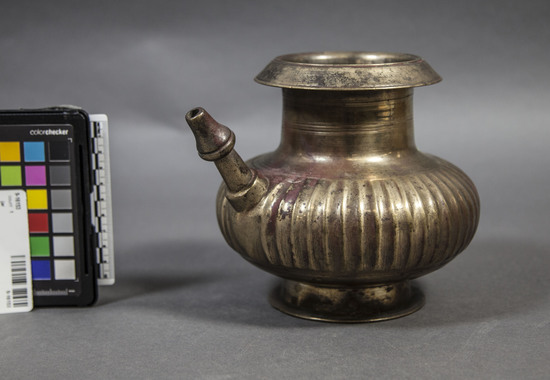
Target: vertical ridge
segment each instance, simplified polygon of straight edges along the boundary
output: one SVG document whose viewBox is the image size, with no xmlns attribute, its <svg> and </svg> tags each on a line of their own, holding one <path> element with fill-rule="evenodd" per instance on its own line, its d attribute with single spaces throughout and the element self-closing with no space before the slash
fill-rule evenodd
<svg viewBox="0 0 550 380">
<path fill-rule="evenodd" d="M 410 253 L 410 237 L 408 232 L 409 228 L 406 213 L 407 207 L 402 196 L 398 182 L 399 181 L 393 178 L 385 181 L 387 185 L 386 190 L 389 197 L 388 201 L 391 211 L 390 215 L 392 219 L 393 241 L 392 245 L 393 249 L 392 254 L 393 255 L 390 268 L 393 270 L 399 270 L 404 267 Z"/>
<path fill-rule="evenodd" d="M 461 213 L 469 223 L 465 223 L 465 227 L 462 225 L 463 233 L 462 240 L 458 247 L 458 250 L 455 255 L 461 252 L 465 247 L 473 235 L 475 231 L 475 213 L 471 208 L 472 201 L 473 201 L 467 193 L 468 192 L 465 188 L 463 182 L 458 180 L 457 176 L 450 176 L 446 173 L 442 172 L 442 174 L 452 186 L 452 187 L 456 192 L 461 201 L 459 202 Z"/>
<path fill-rule="evenodd" d="M 438 172 L 441 183 L 446 189 L 448 193 L 452 195 L 452 201 L 455 211 L 459 217 L 458 220 L 467 220 L 467 214 L 466 216 L 462 207 L 462 202 L 458 202 L 459 198 L 457 190 L 454 186 L 453 181 L 449 179 L 443 170 Z M 455 256 L 459 252 L 459 248 L 461 247 L 464 240 L 466 231 L 465 230 L 464 223 L 457 223 L 454 229 L 456 232 L 456 239 L 453 248 L 452 252 L 446 258 L 449 259 Z"/>
<path fill-rule="evenodd" d="M 479 211 L 480 209 L 479 196 L 475 187 L 475 186 L 469 177 L 461 170 L 453 165 L 449 165 L 449 171 L 452 172 L 457 179 L 460 178 L 460 181 L 457 181 L 466 192 L 468 195 L 467 203 L 473 217 L 472 222 L 473 222 L 472 229 L 472 238 L 479 222 Z"/>
<path fill-rule="evenodd" d="M 327 188 L 327 193 L 326 202 L 324 203 L 323 222 L 323 229 L 324 233 L 323 236 L 325 259 L 325 270 L 335 270 L 339 267 L 336 263 L 339 259 L 335 253 L 333 247 L 334 242 L 332 236 L 334 236 L 330 231 L 337 226 L 334 219 L 333 212 L 329 211 L 338 209 L 333 207 L 333 204 L 338 204 L 337 199 L 334 195 L 338 187 L 339 181 L 332 181 Z M 341 204 L 337 207 L 341 207 Z"/>
<path fill-rule="evenodd" d="M 285 195 L 292 183 L 284 182 L 277 186 L 277 190 L 275 193 L 274 201 L 271 205 L 268 226 L 267 236 L 270 237 L 268 247 L 269 245 L 269 255 L 272 264 L 279 265 L 285 265 L 284 261 L 283 261 L 278 237 L 280 233 L 280 228 L 279 217 L 284 198 L 283 193 Z"/>
<path fill-rule="evenodd" d="M 310 226 L 312 241 L 311 239 L 313 258 L 316 263 L 316 268 L 321 271 L 326 270 L 326 252 L 325 235 L 326 227 L 324 222 L 326 207 L 326 193 L 327 183 L 324 181 L 320 181 L 312 195 L 312 199 L 311 202 L 315 204 L 313 208 L 315 211 L 312 215 L 313 222 Z"/>
<path fill-rule="evenodd" d="M 425 243 L 423 252 L 417 265 L 427 265 L 430 261 L 432 257 L 436 254 L 441 236 L 441 214 L 438 200 L 437 198 L 430 189 L 427 183 L 429 179 L 424 173 L 418 176 L 418 181 L 419 187 L 415 190 L 426 195 L 424 197 L 425 201 L 422 208 L 425 214 L 425 228 L 424 232 L 425 236 Z M 427 238 L 432 235 L 431 239 Z M 424 206 L 428 204 L 427 208 Z"/>
<path fill-rule="evenodd" d="M 424 253 L 426 242 L 426 232 L 429 228 L 429 222 L 426 213 L 424 201 L 418 192 L 416 183 L 409 177 L 405 177 L 402 179 L 405 185 L 405 189 L 409 190 L 405 192 L 409 208 L 410 228 L 410 254 L 406 264 L 406 268 L 411 268 L 419 263 Z"/>
<path fill-rule="evenodd" d="M 380 234 L 380 228 L 378 206 L 375 192 L 372 181 L 367 181 L 365 185 L 366 189 L 365 189 L 368 205 L 364 212 L 365 224 L 368 228 L 364 231 L 366 244 L 365 250 L 367 252 L 365 261 L 366 269 L 374 270 L 376 267 Z"/>
<path fill-rule="evenodd" d="M 387 270 L 393 266 L 395 255 L 395 237 L 396 233 L 394 223 L 394 219 L 392 213 L 392 204 L 389 200 L 389 193 L 385 181 L 376 181 L 380 194 L 377 195 L 378 215 L 380 229 L 379 232 L 379 240 L 377 258 L 376 270 Z"/>
<path fill-rule="evenodd" d="M 361 209 L 362 199 L 360 195 L 359 186 L 356 180 L 349 181 L 349 186 L 343 185 L 342 210 L 342 226 L 343 230 L 342 249 L 343 258 L 346 272 L 351 273 L 357 272 L 361 265 L 362 252 L 362 240 L 363 234 L 361 233 L 362 219 Z"/>
<path fill-rule="evenodd" d="M 457 212 L 456 207 L 457 209 L 456 201 L 454 198 L 452 193 L 439 177 L 433 173 L 429 173 L 427 174 L 432 181 L 447 206 L 445 218 L 447 223 L 447 229 L 448 233 L 445 252 L 442 256 L 443 259 L 446 260 L 451 257 L 454 253 L 458 240 L 458 233 L 456 228 L 450 224 L 451 219 L 455 219 L 452 214 Z"/>
<path fill-rule="evenodd" d="M 319 219 L 322 219 L 322 203 L 319 196 L 325 186 L 324 181 L 316 180 L 316 184 L 313 189 L 307 207 L 307 224 L 306 229 L 307 249 L 309 253 L 310 267 L 315 270 L 320 270 L 321 257 L 324 257 L 322 249 L 322 244 L 320 245 L 318 235 L 322 236 L 322 224 L 319 223 Z"/>
<path fill-rule="evenodd" d="M 279 259 L 282 265 L 288 267 L 293 267 L 293 259 L 291 241 L 291 229 L 290 227 L 294 203 L 287 198 L 292 198 L 292 195 L 289 196 L 290 193 L 295 191 L 296 183 L 292 182 L 287 182 L 288 185 L 280 198 L 281 200 L 278 207 L 275 222 L 276 226 L 275 233 L 275 243 L 277 248 Z"/>
<path fill-rule="evenodd" d="M 448 213 L 449 207 L 448 202 L 445 197 L 441 192 L 437 184 L 433 180 L 429 174 L 425 173 L 423 175 L 428 190 L 432 195 L 437 210 L 438 216 L 437 220 L 438 222 L 438 232 L 439 230 L 438 238 L 436 242 L 433 254 L 429 258 L 426 258 L 425 265 L 429 265 L 434 262 L 440 252 L 445 253 L 448 249 L 449 241 L 451 232 L 450 229 L 449 217 Z"/>
<path fill-rule="evenodd" d="M 308 204 L 303 201 L 308 199 L 310 195 L 310 187 L 309 185 L 313 180 L 305 178 L 300 181 L 300 186 L 294 194 L 293 196 L 294 200 L 291 217 L 289 222 L 291 251 L 293 266 L 296 268 L 307 268 L 307 264 L 311 261 L 309 258 L 310 254 L 307 248 L 307 237 L 303 236 L 303 232 L 307 227 L 307 211 L 303 206 Z"/>
<path fill-rule="evenodd" d="M 367 196 L 365 188 L 366 184 L 361 185 L 356 182 L 357 191 L 358 207 L 357 214 L 358 212 L 358 226 L 359 230 L 358 243 L 358 258 L 357 271 L 365 271 L 367 268 L 366 259 L 367 255 L 366 238 L 367 231 L 366 218 L 366 210 L 365 201 L 367 200 Z"/>
</svg>

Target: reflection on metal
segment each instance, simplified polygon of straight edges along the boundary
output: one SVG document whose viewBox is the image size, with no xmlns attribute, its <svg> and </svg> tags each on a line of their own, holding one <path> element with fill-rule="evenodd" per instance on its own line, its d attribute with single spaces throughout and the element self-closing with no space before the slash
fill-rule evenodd
<svg viewBox="0 0 550 380">
<path fill-rule="evenodd" d="M 400 317 L 418 310 L 424 303 L 422 292 L 408 281 L 440 268 L 465 249 L 474 236 L 479 216 L 479 199 L 474 184 L 461 170 L 444 160 L 418 151 L 413 139 L 412 88 L 437 83 L 441 79 L 426 62 L 414 55 L 389 53 L 325 52 L 287 55 L 275 59 L 255 78 L 259 83 L 283 88 L 282 142 L 275 151 L 257 157 L 245 163 L 233 149 L 235 136 L 228 128 L 218 123 L 202 108 L 193 109 L 185 116 L 197 139 L 197 147 L 202 158 L 214 161 L 224 180 L 217 197 L 217 214 L 220 227 L 228 244 L 254 265 L 285 279 L 271 294 L 270 301 L 279 310 L 301 318 L 337 322 L 368 322 Z"/>
</svg>

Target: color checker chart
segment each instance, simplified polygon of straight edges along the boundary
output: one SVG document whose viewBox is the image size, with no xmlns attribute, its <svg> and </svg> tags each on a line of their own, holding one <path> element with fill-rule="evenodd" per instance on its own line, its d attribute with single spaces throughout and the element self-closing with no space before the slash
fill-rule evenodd
<svg viewBox="0 0 550 380">
<path fill-rule="evenodd" d="M 58 142 L 23 142 L 22 147 L 20 142 L 0 142 L 0 184 L 3 188 L 14 187 L 25 187 L 27 192 L 29 215 L 30 246 L 31 250 L 33 280 L 76 280 L 73 228 L 73 208 L 69 159 L 69 141 L 60 141 Z"/>
<path fill-rule="evenodd" d="M 0 125 L 0 189 L 22 189 L 26 191 L 27 197 L 30 251 L 34 300 L 36 305 L 84 305 L 94 303 L 96 296 L 95 261 L 93 231 L 90 200 L 91 179 L 89 167 L 89 121 L 85 120 L 87 115 L 76 112 L 73 121 L 65 115 L 62 119 L 63 124 L 38 124 Z M 46 114 L 44 120 L 54 121 L 57 117 Z"/>
</svg>

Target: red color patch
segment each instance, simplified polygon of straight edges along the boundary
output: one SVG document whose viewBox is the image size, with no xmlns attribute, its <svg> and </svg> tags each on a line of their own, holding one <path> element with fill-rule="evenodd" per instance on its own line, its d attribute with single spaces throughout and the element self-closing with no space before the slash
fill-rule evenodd
<svg viewBox="0 0 550 380">
<path fill-rule="evenodd" d="M 29 233 L 45 233 L 49 232 L 48 214 L 40 213 L 31 213 L 28 215 L 29 221 Z"/>
</svg>

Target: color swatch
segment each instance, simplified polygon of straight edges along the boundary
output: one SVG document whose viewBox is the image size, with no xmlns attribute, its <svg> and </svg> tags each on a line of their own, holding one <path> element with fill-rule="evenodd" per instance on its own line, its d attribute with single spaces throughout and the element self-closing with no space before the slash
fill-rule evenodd
<svg viewBox="0 0 550 380">
<path fill-rule="evenodd" d="M 73 201 L 70 170 L 70 142 L 65 138 L 61 141 L 0 141 L 0 188 L 20 187 L 26 188 L 29 216 L 30 248 L 33 272 L 33 281 L 68 280 L 76 281 L 74 238 Z"/>
</svg>

